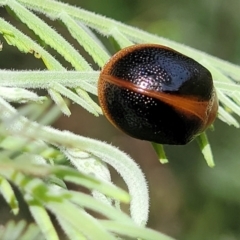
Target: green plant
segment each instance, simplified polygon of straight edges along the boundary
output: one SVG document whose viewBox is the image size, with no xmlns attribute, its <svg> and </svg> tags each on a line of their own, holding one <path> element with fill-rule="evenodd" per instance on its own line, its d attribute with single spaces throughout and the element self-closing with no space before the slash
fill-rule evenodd
<svg viewBox="0 0 240 240">
<path fill-rule="evenodd" d="M 7 43 L 16 46 L 21 52 L 30 53 L 44 62 L 46 71 L 22 71 L 0 70 L 0 97 L 1 121 L 0 130 L 1 134 L 0 189 L 2 194 L 12 210 L 13 214 L 17 214 L 19 210 L 18 201 L 11 184 L 17 185 L 37 225 L 46 239 L 59 239 L 55 226 L 49 216 L 49 211 L 53 214 L 69 239 L 116 239 L 115 235 L 137 238 L 150 239 L 172 239 L 167 236 L 149 229 L 145 227 L 148 217 L 149 202 L 147 185 L 144 175 L 136 163 L 128 156 L 111 145 L 95 140 L 76 135 L 70 132 L 56 130 L 49 126 L 60 114 L 59 109 L 66 115 L 71 115 L 66 98 L 82 106 L 91 113 L 97 116 L 101 113 L 101 109 L 92 99 L 89 94 L 97 95 L 97 81 L 99 72 L 94 70 L 88 62 L 65 39 L 42 20 L 36 13 L 44 14 L 48 18 L 61 22 L 82 47 L 86 50 L 98 66 L 102 67 L 110 57 L 105 47 L 96 36 L 94 31 L 112 38 L 122 48 L 132 44 L 146 42 L 157 43 L 171 47 L 197 60 L 211 71 L 220 102 L 219 113 L 218 117 L 227 124 L 239 127 L 238 123 L 231 113 L 240 114 L 240 94 L 239 79 L 240 71 L 239 67 L 183 45 L 152 35 L 140 30 L 70 5 L 48 0 L 0 0 L 0 6 L 6 7 L 12 15 L 27 26 L 37 37 L 41 39 L 40 44 L 0 17 L 0 32 Z M 114 167 L 127 183 L 129 194 L 115 186 L 111 181 L 110 173 L 105 163 Z M 210 147 L 205 132 L 198 140 L 203 153 L 209 165 L 214 165 Z M 73 66 L 73 70 L 67 71 L 65 66 L 48 51 L 42 45 L 51 47 Z M 94 197 L 77 191 L 70 190 L 65 186 L 67 181 L 89 189 Z M 120 210 L 119 203 L 128 203 L 130 199 L 131 218 Z M 104 215 L 109 220 L 101 220 L 93 217 L 84 209 L 89 209 Z M 162 162 L 167 161 L 162 147 L 153 145 L 159 153 Z M 44 96 L 38 96 L 33 89 L 44 89 L 49 93 Z M 16 109 L 8 102 L 29 103 Z M 68 160 L 74 165 L 76 169 L 69 167 Z M 56 104 L 54 106 L 50 99 Z"/>
</svg>

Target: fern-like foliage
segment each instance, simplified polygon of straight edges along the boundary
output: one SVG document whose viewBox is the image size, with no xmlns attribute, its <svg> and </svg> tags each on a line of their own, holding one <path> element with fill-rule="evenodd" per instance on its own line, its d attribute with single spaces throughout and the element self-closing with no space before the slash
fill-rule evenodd
<svg viewBox="0 0 240 240">
<path fill-rule="evenodd" d="M 69 71 L 60 61 L 38 43 L 0 16 L 0 32 L 6 43 L 14 46 L 22 52 L 32 54 L 46 65 L 46 71 L 24 71 L 0 70 L 0 134 L 1 138 L 0 183 L 0 191 L 14 214 L 18 214 L 19 206 L 12 184 L 18 187 L 37 225 L 45 239 L 52 240 L 60 239 L 55 226 L 50 217 L 50 213 L 54 216 L 69 239 L 116 239 L 120 237 L 167 240 L 172 238 L 144 227 L 148 219 L 149 200 L 146 180 L 140 168 L 129 156 L 112 146 L 102 142 L 76 135 L 70 132 L 58 130 L 48 126 L 60 115 L 59 109 L 64 114 L 69 116 L 68 99 L 80 105 L 88 111 L 96 116 L 102 113 L 100 108 L 93 100 L 89 94 L 97 95 L 97 81 L 99 72 L 93 69 L 90 64 L 68 41 L 45 22 L 37 14 L 44 14 L 47 18 L 61 22 L 65 26 L 69 33 L 89 54 L 94 62 L 101 68 L 108 60 L 110 55 L 105 47 L 95 35 L 95 31 L 105 36 L 113 38 L 121 48 L 137 43 L 151 42 L 168 46 L 193 58 L 210 70 L 212 74 L 220 103 L 218 117 L 229 125 L 240 126 L 232 114 L 240 115 L 240 88 L 239 83 L 240 67 L 188 47 L 148 33 L 113 20 L 54 0 L 0 0 L 0 6 L 9 9 L 13 15 L 30 29 L 47 45 L 53 49 L 72 65 L 73 70 Z M 115 168 L 127 184 L 129 193 L 117 188 L 111 181 L 111 177 L 106 163 Z M 205 133 L 199 137 L 198 142 L 207 161 L 210 166 L 214 165 L 211 150 Z M 69 190 L 65 184 L 70 182 L 88 189 L 92 192 L 92 196 L 78 191 Z M 123 213 L 119 207 L 119 203 L 130 203 L 130 216 Z M 163 162 L 167 161 L 162 146 L 154 146 Z M 33 89 L 46 89 L 51 99 L 47 96 L 38 96 Z M 30 103 L 16 110 L 9 102 Z M 105 220 L 101 220 L 89 214 L 88 209 L 103 215 Z M 15 225 L 6 224 L 5 229 L 22 229 L 19 224 Z M 68 167 L 68 160 L 76 167 Z M 0 44 L 0 49 L 4 50 L 4 45 Z"/>
<path fill-rule="evenodd" d="M 31 239 L 40 240 L 44 240 L 44 238 L 40 231 L 40 230 L 36 224 L 28 224 L 23 220 L 22 220 L 18 222 L 10 221 L 4 226 L 0 226 L 0 239 L 3 240 L 10 240 L 8 239 L 15 240 L 24 240 Z"/>
</svg>

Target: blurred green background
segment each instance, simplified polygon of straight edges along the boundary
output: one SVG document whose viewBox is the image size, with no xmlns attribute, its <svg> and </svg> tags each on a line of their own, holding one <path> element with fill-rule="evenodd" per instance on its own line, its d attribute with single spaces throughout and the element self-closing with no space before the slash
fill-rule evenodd
<svg viewBox="0 0 240 240">
<path fill-rule="evenodd" d="M 239 140 L 240 131 L 217 120 L 215 124 L 215 132 L 207 131 L 211 143 L 215 159 L 216 167 L 211 170 L 206 164 L 195 141 L 185 146 L 166 146 L 166 151 L 171 163 L 164 165 L 159 163 L 150 143 L 128 137 L 111 126 L 104 116 L 97 118 L 89 114 L 79 106 L 71 105 L 72 116 L 68 118 L 63 116 L 53 125 L 60 129 L 66 129 L 82 135 L 106 141 L 118 147 L 132 156 L 141 167 L 145 174 L 148 181 L 151 200 L 150 218 L 147 226 L 179 239 L 188 240 L 234 240 L 240 239 L 240 164 L 239 157 L 240 153 Z M 144 30 L 179 42 L 201 50 L 239 65 L 240 59 L 240 27 L 239 20 L 240 0 L 225 1 L 221 0 L 200 0 L 196 1 L 180 0 L 165 1 L 161 0 L 135 0 L 131 1 L 123 0 L 84 0 L 65 0 L 69 3 L 140 28 Z M 19 53 L 14 47 L 8 46 L 0 35 L 0 39 L 4 44 L 4 48 L 0 55 L 0 68 L 31 69 L 43 69 L 43 64 L 32 56 Z M 7 219 L 8 207 L 1 200 L 2 204 L 0 215 Z M 113 179 L 120 186 L 125 187 L 118 175 L 113 171 Z M 49 22 L 63 34 L 67 34 L 60 24 Z M 0 9 L 0 15 L 12 20 L 4 9 Z M 25 32 L 31 36 L 32 32 Z"/>
</svg>

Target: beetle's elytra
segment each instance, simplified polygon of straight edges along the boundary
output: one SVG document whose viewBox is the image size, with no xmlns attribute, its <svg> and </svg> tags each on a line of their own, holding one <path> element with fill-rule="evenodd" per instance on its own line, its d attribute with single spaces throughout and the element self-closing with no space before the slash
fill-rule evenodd
<svg viewBox="0 0 240 240">
<path fill-rule="evenodd" d="M 98 85 L 98 91 L 99 101 L 104 113 L 110 122 L 118 128 L 132 137 L 162 144 L 186 144 L 210 126 L 217 116 L 218 102 L 213 83 L 211 73 L 204 67 L 194 60 L 174 50 L 164 46 L 155 44 L 138 44 L 123 49 L 115 54 L 103 68 L 100 74 Z"/>
</svg>

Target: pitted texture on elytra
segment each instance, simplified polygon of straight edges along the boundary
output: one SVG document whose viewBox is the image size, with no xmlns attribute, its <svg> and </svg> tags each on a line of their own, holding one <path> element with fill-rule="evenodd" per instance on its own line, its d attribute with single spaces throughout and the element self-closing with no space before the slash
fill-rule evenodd
<svg viewBox="0 0 240 240">
<path fill-rule="evenodd" d="M 165 48 L 149 47 L 141 48 L 127 54 L 113 64 L 109 72 L 109 74 L 123 80 L 127 80 L 144 89 L 166 92 L 173 92 L 186 95 L 192 95 L 206 101 L 211 98 L 213 86 L 210 72 L 194 60 L 174 51 Z"/>
<path fill-rule="evenodd" d="M 138 44 L 124 49 L 115 54 L 105 66 L 100 74 L 98 86 L 98 91 L 99 101 L 105 115 L 115 126 L 133 137 L 158 143 L 165 144 L 186 144 L 203 131 L 214 121 L 217 111 L 217 100 L 211 75 L 209 71 L 201 65 L 192 59 L 164 46 L 153 44 Z"/>
<path fill-rule="evenodd" d="M 113 122 L 117 123 L 118 128 L 119 128 L 126 133 L 136 138 L 155 142 L 163 144 L 184 144 L 190 141 L 200 129 L 201 125 L 201 121 L 195 117 L 189 118 L 185 118 L 180 112 L 176 111 L 168 105 L 158 100 L 139 93 L 134 92 L 130 90 L 121 88 L 110 83 L 105 83 L 105 94 L 109 97 L 106 98 L 105 107 L 112 113 L 111 118 Z"/>
</svg>

